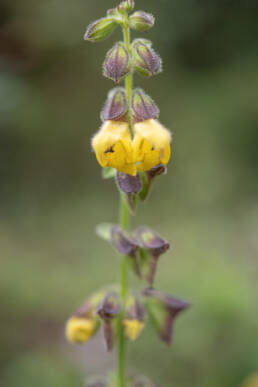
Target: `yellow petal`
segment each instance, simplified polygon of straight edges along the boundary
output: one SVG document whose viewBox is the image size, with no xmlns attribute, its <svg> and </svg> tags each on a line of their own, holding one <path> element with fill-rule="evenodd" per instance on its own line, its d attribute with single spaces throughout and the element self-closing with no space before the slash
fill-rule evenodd
<svg viewBox="0 0 258 387">
<path fill-rule="evenodd" d="M 131 135 L 130 134 L 128 123 L 113 121 L 106 121 L 102 126 L 100 130 L 93 138 L 92 142 L 92 146 L 96 154 L 96 157 L 99 163 L 103 167 L 110 166 L 122 172 L 133 175 L 136 175 L 136 167 L 134 163 Z"/>
<path fill-rule="evenodd" d="M 88 318 L 76 317 L 74 316 L 69 319 L 66 325 L 66 336 L 69 341 L 73 343 L 83 343 L 87 341 L 91 338 L 94 333 L 96 326 L 96 324 L 93 319 Z"/>
<path fill-rule="evenodd" d="M 137 169 L 141 171 L 146 171 L 161 163 L 165 165 L 167 164 L 170 158 L 170 151 L 171 133 L 166 129 L 156 120 L 151 119 L 136 124 L 134 125 L 135 135 L 133 143 L 134 158 L 137 163 Z"/>
<path fill-rule="evenodd" d="M 128 338 L 133 341 L 137 339 L 141 333 L 145 325 L 144 322 L 137 320 L 124 320 L 123 323 L 125 329 L 125 333 Z"/>
</svg>

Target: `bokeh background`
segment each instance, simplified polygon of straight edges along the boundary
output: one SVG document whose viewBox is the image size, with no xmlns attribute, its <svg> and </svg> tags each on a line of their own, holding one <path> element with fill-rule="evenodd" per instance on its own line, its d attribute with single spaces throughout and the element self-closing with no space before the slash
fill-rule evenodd
<svg viewBox="0 0 258 387">
<path fill-rule="evenodd" d="M 160 261 L 157 280 L 158 287 L 193 303 L 193 307 L 177 321 L 173 346 L 169 349 L 161 343 L 149 327 L 134 345 L 130 345 L 129 360 L 131 372 L 144 372 L 162 387 L 258 387 L 257 379 L 252 378 L 258 371 L 258 278 L 258 222 L 258 151 L 258 50 L 258 0 L 136 0 L 136 8 L 150 11 L 158 18 L 155 28 L 146 34 L 164 59 L 164 73 L 150 80 L 136 77 L 135 82 L 149 92 L 161 109 L 161 121 L 174 132 L 173 157 L 167 175 L 159 178 L 148 202 L 141 207 L 135 224 L 148 224 L 168 238 L 174 247 Z M 0 247 L 0 346 L 1 386 L 12 387 L 60 387 L 83 386 L 85 376 L 97 373 L 104 374 L 114 363 L 114 357 L 105 353 L 100 335 L 84 347 L 70 346 L 63 337 L 64 321 L 88 295 L 97 288 L 118 279 L 119 257 L 94 234 L 95 225 L 103 221 L 115 222 L 117 217 L 118 194 L 112 181 L 102 181 L 100 171 L 90 147 L 90 138 L 100 125 L 99 113 L 112 82 L 102 77 L 101 67 L 105 53 L 121 34 L 117 30 L 108 41 L 94 45 L 82 41 L 86 25 L 105 14 L 105 10 L 116 5 L 115 0 L 41 0 L 1 0 L 0 5 Z"/>
</svg>

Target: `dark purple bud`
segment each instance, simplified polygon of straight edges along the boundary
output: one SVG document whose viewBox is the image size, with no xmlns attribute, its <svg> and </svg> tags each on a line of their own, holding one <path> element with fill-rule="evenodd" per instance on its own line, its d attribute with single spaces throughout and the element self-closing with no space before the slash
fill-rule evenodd
<svg viewBox="0 0 258 387">
<path fill-rule="evenodd" d="M 125 91 L 123 88 L 118 87 L 111 90 L 108 94 L 108 96 L 104 106 L 101 113 L 101 117 L 102 121 L 110 120 L 115 121 L 127 121 L 127 103 Z"/>
<path fill-rule="evenodd" d="M 135 30 L 141 31 L 142 32 L 146 31 L 154 26 L 155 20 L 153 16 L 153 15 L 150 14 L 143 11 L 138 11 L 136 12 L 130 16 L 129 21 L 130 27 Z"/>
<path fill-rule="evenodd" d="M 121 172 L 118 172 L 117 176 L 117 180 L 120 190 L 126 194 L 137 194 L 141 189 L 141 181 L 139 176 L 138 175 L 136 176 L 129 175 Z"/>
<path fill-rule="evenodd" d="M 125 46 L 122 42 L 117 42 L 115 46 L 110 49 L 107 54 L 103 65 L 103 73 L 106 77 L 111 79 L 116 83 L 117 83 L 125 76 L 130 72 L 129 60 L 129 56 L 127 50 Z"/>
<path fill-rule="evenodd" d="M 134 257 L 138 248 L 138 246 L 137 241 L 133 238 L 124 230 L 120 227 L 118 226 L 114 226 L 111 231 L 111 240 L 112 244 L 119 253 L 129 256 Z"/>
<path fill-rule="evenodd" d="M 157 106 L 151 98 L 141 89 L 138 88 L 133 91 L 132 100 L 132 105 L 133 119 L 134 123 L 140 122 L 143 121 L 150 119 L 154 119 L 158 118 L 159 114 L 159 110 Z"/>
<path fill-rule="evenodd" d="M 89 25 L 84 36 L 84 39 L 92 42 L 96 42 L 104 39 L 108 37 L 117 25 L 116 21 L 111 17 L 107 17 L 98 20 Z"/>
<path fill-rule="evenodd" d="M 133 60 L 134 66 L 137 72 L 144 76 L 150 77 L 159 73 L 162 71 L 162 66 L 161 59 L 157 53 L 143 40 L 138 39 L 133 42 L 132 48 L 133 46 Z"/>
<path fill-rule="evenodd" d="M 143 293 L 147 300 L 147 307 L 150 318 L 155 328 L 158 332 L 162 340 L 168 344 L 170 344 L 172 340 L 174 323 L 175 319 L 179 313 L 190 307 L 190 303 L 180 300 L 174 298 L 169 295 L 162 292 L 158 290 L 149 288 L 144 290 Z"/>
<path fill-rule="evenodd" d="M 119 188 L 122 192 L 126 194 L 127 202 L 132 214 L 134 214 L 135 209 L 136 205 L 136 195 L 141 191 L 142 187 L 141 179 L 139 175 L 134 176 L 130 175 L 121 172 L 117 172 L 117 183 Z"/>
</svg>

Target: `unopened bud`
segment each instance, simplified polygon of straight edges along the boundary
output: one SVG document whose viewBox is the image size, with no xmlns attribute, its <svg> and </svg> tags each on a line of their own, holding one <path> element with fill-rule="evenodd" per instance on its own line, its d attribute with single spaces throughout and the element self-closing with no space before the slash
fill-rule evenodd
<svg viewBox="0 0 258 387">
<path fill-rule="evenodd" d="M 132 11 L 135 5 L 134 0 L 125 0 L 127 1 L 123 1 L 120 5 L 119 4 L 117 8 L 119 12 L 124 13 L 124 12 L 128 13 L 128 12 Z"/>
<path fill-rule="evenodd" d="M 107 17 L 98 20 L 89 25 L 84 36 L 84 39 L 92 42 L 96 42 L 104 39 L 108 37 L 117 25 L 116 21 L 112 18 L 111 17 Z"/>
<path fill-rule="evenodd" d="M 142 32 L 146 31 L 154 26 L 155 20 L 153 16 L 153 15 L 150 14 L 143 11 L 138 11 L 136 12 L 130 16 L 129 20 L 130 26 L 132 29 L 137 30 Z"/>
<path fill-rule="evenodd" d="M 103 65 L 103 73 L 106 77 L 111 79 L 116 83 L 117 83 L 125 76 L 130 72 L 129 60 L 129 56 L 127 50 L 122 42 L 118 42 L 109 50 L 106 56 L 105 61 Z"/>
<path fill-rule="evenodd" d="M 151 119 L 157 119 L 159 115 L 159 110 L 157 106 L 154 102 L 149 95 L 148 95 L 141 89 L 138 88 L 133 91 L 132 102 L 133 121 L 135 123 Z"/>
<path fill-rule="evenodd" d="M 136 200 L 137 194 L 141 191 L 142 187 L 142 185 L 140 177 L 138 174 L 135 176 L 129 175 L 118 171 L 117 176 L 117 181 L 119 189 L 126 195 L 127 201 L 130 210 L 133 215 L 136 207 Z"/>
<path fill-rule="evenodd" d="M 112 89 L 108 94 L 108 96 L 104 106 L 101 113 L 101 117 L 102 121 L 112 120 L 113 121 L 126 121 L 127 119 L 126 114 L 127 116 L 127 103 L 125 90 L 122 88 L 117 87 L 117 88 Z"/>
<path fill-rule="evenodd" d="M 133 42 L 133 60 L 134 66 L 137 72 L 144 76 L 150 77 L 159 73 L 162 71 L 162 66 L 161 59 L 157 53 L 152 49 L 150 45 L 143 40 L 138 39 Z"/>
</svg>

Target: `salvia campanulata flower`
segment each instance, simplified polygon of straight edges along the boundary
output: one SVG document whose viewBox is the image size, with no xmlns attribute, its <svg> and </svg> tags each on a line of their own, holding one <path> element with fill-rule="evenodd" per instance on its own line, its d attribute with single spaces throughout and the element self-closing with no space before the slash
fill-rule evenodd
<svg viewBox="0 0 258 387">
<path fill-rule="evenodd" d="M 128 123 L 126 122 L 113 121 L 109 120 L 104 122 L 101 128 L 97 134 L 93 137 L 92 142 L 92 146 L 95 152 L 97 159 L 99 163 L 103 168 L 108 166 L 116 169 L 121 172 L 131 175 L 135 176 L 137 171 L 133 153 L 132 144 Z"/>
<path fill-rule="evenodd" d="M 139 122 L 134 125 L 135 135 L 133 141 L 131 138 L 128 123 L 116 121 L 105 121 L 100 130 L 92 139 L 92 146 L 96 154 L 96 157 L 99 163 L 103 168 L 108 166 L 116 169 L 121 172 L 134 176 L 136 175 L 137 171 L 147 171 L 160 164 L 167 165 L 170 158 L 170 153 L 171 133 L 156 120 L 150 119 L 145 121 Z"/>
</svg>

